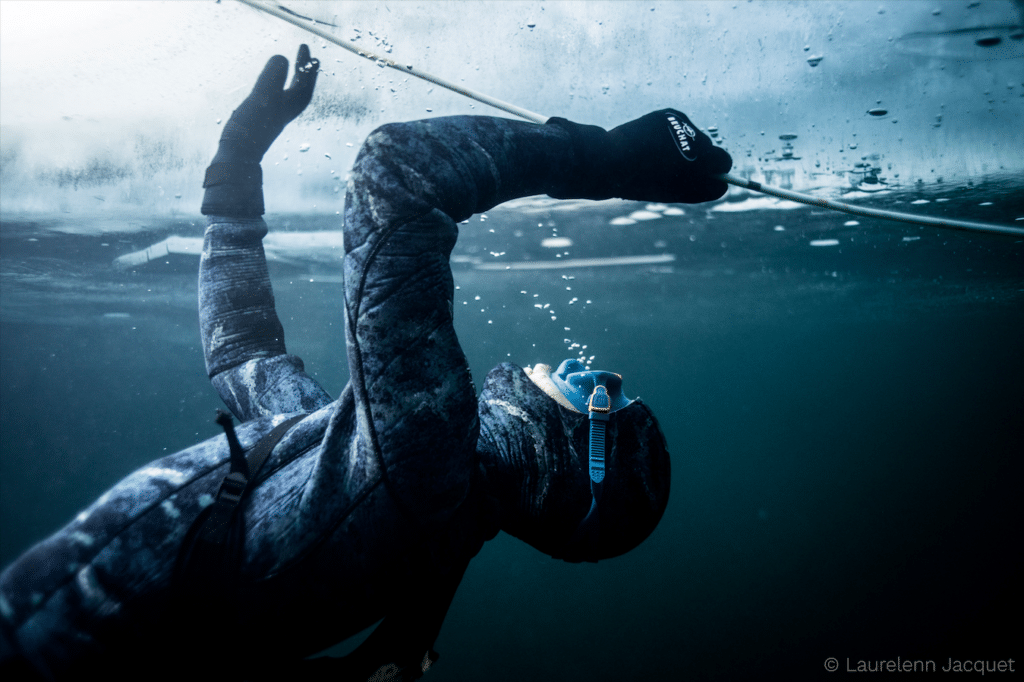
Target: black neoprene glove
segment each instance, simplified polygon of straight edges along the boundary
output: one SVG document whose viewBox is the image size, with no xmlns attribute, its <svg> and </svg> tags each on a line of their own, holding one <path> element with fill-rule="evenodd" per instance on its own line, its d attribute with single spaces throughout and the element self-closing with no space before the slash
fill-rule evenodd
<svg viewBox="0 0 1024 682">
<path fill-rule="evenodd" d="M 295 64 L 295 73 L 289 88 L 283 90 L 288 72 L 288 62 L 283 56 L 275 55 L 267 63 L 250 94 L 232 114 L 222 132 L 217 153 L 207 169 L 203 186 L 206 190 L 201 211 L 205 215 L 221 215 L 233 217 L 254 218 L 264 213 L 260 162 L 264 154 L 286 125 L 303 111 L 312 98 L 320 61 L 310 57 L 309 47 L 304 44 L 299 48 Z"/>
<path fill-rule="evenodd" d="M 560 126 L 568 130 L 573 139 L 574 150 L 578 157 L 578 174 L 564 180 L 563 186 L 549 195 L 555 198 L 623 199 L 672 203 L 698 203 L 720 198 L 727 191 L 727 184 L 711 175 L 726 173 L 732 168 L 732 158 L 722 149 L 714 146 L 709 137 L 695 127 L 683 113 L 673 109 L 664 109 L 649 114 L 608 131 L 596 126 L 577 124 L 562 118 L 550 118 L 546 124 Z"/>
</svg>

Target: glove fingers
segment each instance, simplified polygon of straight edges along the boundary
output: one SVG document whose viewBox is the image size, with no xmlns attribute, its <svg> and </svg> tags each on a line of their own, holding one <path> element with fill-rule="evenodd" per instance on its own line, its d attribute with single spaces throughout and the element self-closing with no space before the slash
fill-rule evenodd
<svg viewBox="0 0 1024 682">
<path fill-rule="evenodd" d="M 732 159 L 730 155 L 722 149 L 718 147 L 713 147 L 705 153 L 705 166 L 709 174 L 721 174 L 728 173 L 732 167 Z"/>
<path fill-rule="evenodd" d="M 276 55 L 269 59 L 254 87 L 250 97 L 258 99 L 261 103 L 265 103 L 282 91 L 287 77 L 288 63 L 284 56 Z"/>
<path fill-rule="evenodd" d="M 728 173 L 732 166 L 731 156 L 721 148 L 713 147 L 709 145 L 703 156 L 703 164 L 707 174 L 702 176 L 694 189 L 694 194 L 700 202 L 716 200 L 725 195 L 729 186 L 723 181 L 714 178 L 713 175 Z"/>
<path fill-rule="evenodd" d="M 295 118 L 305 109 L 312 97 L 319 68 L 319 60 L 311 57 L 307 44 L 302 44 L 299 49 L 295 64 L 295 72 L 289 87 L 284 93 L 284 113 L 289 121 Z"/>
<path fill-rule="evenodd" d="M 302 43 L 300 46 L 297 53 L 296 62 L 296 69 L 298 70 L 300 66 L 310 61 L 310 52 L 307 44 Z"/>
<path fill-rule="evenodd" d="M 725 195 L 728 189 L 727 183 L 710 177 L 705 177 L 699 182 L 694 194 L 700 197 L 697 201 L 692 203 L 697 203 L 716 200 Z"/>
</svg>

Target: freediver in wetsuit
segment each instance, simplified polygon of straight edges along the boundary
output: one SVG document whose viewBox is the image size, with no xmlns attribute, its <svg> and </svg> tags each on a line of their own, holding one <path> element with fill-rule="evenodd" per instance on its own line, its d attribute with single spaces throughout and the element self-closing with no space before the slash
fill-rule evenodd
<svg viewBox="0 0 1024 682">
<path fill-rule="evenodd" d="M 566 361 L 554 372 L 542 364 L 525 370 L 506 362 L 490 371 L 478 399 L 453 326 L 453 281 L 448 259 L 462 220 L 508 200 L 528 195 L 695 203 L 720 198 L 727 186 L 709 175 L 728 171 L 732 160 L 676 110 L 660 110 L 610 131 L 554 118 L 541 125 L 495 118 L 459 116 L 381 126 L 366 139 L 348 181 L 344 221 L 344 308 L 350 381 L 335 401 L 304 371 L 301 359 L 287 353 L 265 262 L 261 158 L 282 129 L 304 109 L 312 95 L 319 64 L 302 45 L 289 89 L 287 60 L 275 55 L 226 125 L 206 178 L 203 211 L 208 217 L 199 275 L 199 310 L 206 364 L 212 383 L 238 420 L 237 441 L 248 450 L 289 418 L 299 417 L 277 442 L 240 500 L 231 574 L 197 597 L 181 588 L 182 557 L 204 509 L 219 505 L 231 464 L 231 432 L 153 462 L 126 477 L 59 531 L 29 550 L 0 575 L 0 671 L 5 678 L 78 679 L 84 675 L 139 679 L 212 676 L 224 679 L 416 679 L 438 658 L 432 647 L 468 561 L 501 529 L 547 554 L 570 561 L 594 561 L 625 553 L 649 535 L 663 515 L 669 492 L 669 457 L 661 430 L 647 405 L 624 398 L 619 376 Z M 304 659 L 384 619 L 357 651 L 342 659 Z"/>
</svg>

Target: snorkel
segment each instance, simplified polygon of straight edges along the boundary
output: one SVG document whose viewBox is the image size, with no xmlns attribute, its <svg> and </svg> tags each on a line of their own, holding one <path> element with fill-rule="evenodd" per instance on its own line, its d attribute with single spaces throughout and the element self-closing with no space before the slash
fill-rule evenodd
<svg viewBox="0 0 1024 682">
<path fill-rule="evenodd" d="M 588 456 L 590 486 L 592 497 L 590 509 L 571 537 L 564 556 L 558 557 L 570 561 L 580 561 L 576 558 L 587 544 L 597 542 L 599 534 L 599 516 L 598 507 L 601 497 L 605 475 L 606 430 L 612 414 L 630 405 L 633 401 L 625 397 L 622 392 L 622 378 L 619 374 L 598 370 L 589 370 L 577 359 L 565 359 L 549 377 L 577 412 L 588 415 L 589 423 Z"/>
</svg>

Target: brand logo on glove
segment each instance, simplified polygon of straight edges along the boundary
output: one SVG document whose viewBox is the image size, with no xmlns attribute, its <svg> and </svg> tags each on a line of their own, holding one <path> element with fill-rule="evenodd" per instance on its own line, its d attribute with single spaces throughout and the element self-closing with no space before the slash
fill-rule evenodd
<svg viewBox="0 0 1024 682">
<path fill-rule="evenodd" d="M 677 147 L 684 158 L 688 161 L 695 161 L 697 157 L 695 150 L 690 143 L 696 136 L 696 132 L 690 125 L 685 122 L 681 121 L 673 115 L 668 114 L 667 119 L 671 131 L 676 142 Z"/>
</svg>

